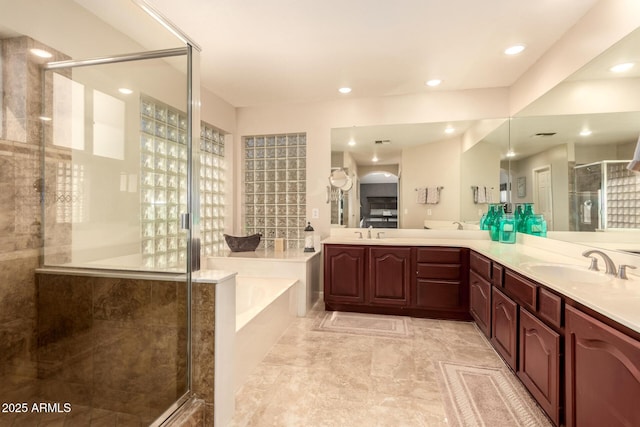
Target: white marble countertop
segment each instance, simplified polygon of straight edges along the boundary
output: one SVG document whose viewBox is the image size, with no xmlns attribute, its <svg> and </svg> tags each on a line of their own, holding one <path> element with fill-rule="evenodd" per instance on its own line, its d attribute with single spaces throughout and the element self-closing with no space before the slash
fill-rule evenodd
<svg viewBox="0 0 640 427">
<path fill-rule="evenodd" d="M 228 251 L 220 255 L 215 255 L 207 256 L 207 258 L 243 258 L 262 261 L 271 261 L 276 260 L 280 261 L 301 262 L 305 262 L 316 256 L 320 256 L 321 248 L 316 248 L 315 252 L 306 252 L 302 249 L 287 249 L 280 252 L 275 251 L 272 249 L 266 249 L 244 252 L 234 252 Z"/>
<path fill-rule="evenodd" d="M 510 269 L 530 278 L 567 297 L 586 306 L 635 331 L 640 333 L 640 276 L 635 274 L 639 270 L 629 270 L 629 280 L 607 277 L 607 283 L 580 283 L 536 274 L 528 269 L 528 265 L 537 263 L 566 264 L 588 271 L 589 260 L 581 256 L 581 252 L 585 250 L 583 246 L 537 238 L 534 246 L 527 243 L 506 244 L 490 241 L 485 237 L 486 233 L 452 231 L 448 234 L 442 234 L 437 238 L 424 237 L 424 233 L 419 237 L 402 236 L 378 239 L 358 239 L 349 234 L 333 236 L 323 240 L 322 244 L 385 245 L 412 246 L 443 246 L 466 247 L 488 257 Z M 640 263 L 631 258 L 635 264 L 640 270 Z M 628 257 L 621 261 L 628 264 Z M 525 241 L 531 239 L 525 236 Z"/>
<path fill-rule="evenodd" d="M 219 270 L 201 270 L 193 273 L 192 276 L 192 282 L 201 283 L 216 284 L 235 277 L 238 273 L 229 271 Z"/>
</svg>

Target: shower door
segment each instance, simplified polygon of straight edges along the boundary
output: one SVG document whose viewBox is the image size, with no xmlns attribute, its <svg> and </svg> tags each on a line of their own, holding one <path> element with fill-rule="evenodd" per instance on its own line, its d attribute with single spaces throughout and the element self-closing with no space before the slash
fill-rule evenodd
<svg viewBox="0 0 640 427">
<path fill-rule="evenodd" d="M 72 61 L 46 64 L 43 81 L 43 169 L 42 190 L 44 249 L 43 266 L 57 268 L 56 273 L 42 276 L 39 285 L 38 359 L 40 380 L 47 384 L 41 397 L 63 399 L 76 407 L 86 407 L 148 425 L 185 399 L 190 389 L 190 331 L 191 265 L 197 265 L 198 253 L 190 249 L 197 236 L 189 214 L 192 207 L 192 144 L 192 135 L 199 135 L 199 112 L 192 109 L 194 93 L 191 73 L 192 47 L 179 48 L 84 61 Z"/>
</svg>

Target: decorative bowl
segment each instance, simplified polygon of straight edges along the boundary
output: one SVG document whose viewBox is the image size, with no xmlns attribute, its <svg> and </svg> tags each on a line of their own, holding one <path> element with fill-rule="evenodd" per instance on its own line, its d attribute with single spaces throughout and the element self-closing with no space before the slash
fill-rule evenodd
<svg viewBox="0 0 640 427">
<path fill-rule="evenodd" d="M 259 244 L 261 239 L 261 233 L 251 235 L 247 236 L 233 236 L 224 234 L 225 241 L 232 252 L 242 252 L 255 251 Z"/>
</svg>

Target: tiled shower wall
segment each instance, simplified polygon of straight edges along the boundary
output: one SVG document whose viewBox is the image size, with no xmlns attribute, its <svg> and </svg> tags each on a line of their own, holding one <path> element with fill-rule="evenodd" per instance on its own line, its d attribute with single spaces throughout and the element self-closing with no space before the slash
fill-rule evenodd
<svg viewBox="0 0 640 427">
<path fill-rule="evenodd" d="M 38 267 L 43 244 L 41 227 L 42 223 L 40 199 L 41 183 L 41 124 L 38 118 L 41 114 L 41 75 L 38 61 L 28 53 L 28 48 L 48 48 L 27 37 L 1 40 L 1 45 L 2 95 L 0 102 L 2 125 L 0 129 L 0 386 L 0 401 L 6 401 L 10 398 L 25 398 L 34 392 L 32 379 L 36 377 L 36 291 L 34 270 Z M 66 58 L 58 54 L 52 59 L 61 60 Z"/>
<path fill-rule="evenodd" d="M 38 274 L 38 399 L 69 402 L 74 407 L 91 407 L 115 413 L 127 414 L 135 418 L 143 425 L 148 425 L 187 391 L 187 367 L 186 356 L 187 330 L 186 283 L 181 281 L 146 280 L 50 274 Z"/>
</svg>

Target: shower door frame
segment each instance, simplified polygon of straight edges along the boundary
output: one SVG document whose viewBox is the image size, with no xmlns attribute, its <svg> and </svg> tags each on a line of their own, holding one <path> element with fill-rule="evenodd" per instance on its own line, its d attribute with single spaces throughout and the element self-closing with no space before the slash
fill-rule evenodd
<svg viewBox="0 0 640 427">
<path fill-rule="evenodd" d="M 193 362 L 192 329 L 193 325 L 192 306 L 192 272 L 200 270 L 200 238 L 199 215 L 199 187 L 195 179 L 199 174 L 198 162 L 194 162 L 194 158 L 198 159 L 200 144 L 194 144 L 194 137 L 200 136 L 200 67 L 199 61 L 200 47 L 185 37 L 186 46 L 182 47 L 124 54 L 78 60 L 71 60 L 52 62 L 43 65 L 43 71 L 50 71 L 100 65 L 184 56 L 187 57 L 187 189 L 187 212 L 181 215 L 180 222 L 187 235 L 186 271 L 187 327 L 186 358 L 187 390 L 152 423 L 151 427 L 160 426 L 173 413 L 191 397 L 193 388 L 192 384 Z M 45 169 L 45 145 L 43 133 L 42 150 L 42 168 L 43 174 Z M 42 204 L 43 218 L 46 205 Z"/>
</svg>

